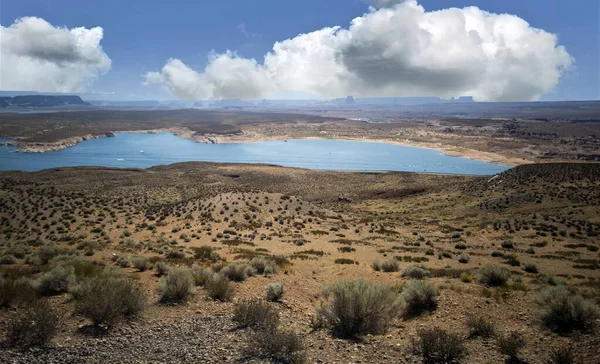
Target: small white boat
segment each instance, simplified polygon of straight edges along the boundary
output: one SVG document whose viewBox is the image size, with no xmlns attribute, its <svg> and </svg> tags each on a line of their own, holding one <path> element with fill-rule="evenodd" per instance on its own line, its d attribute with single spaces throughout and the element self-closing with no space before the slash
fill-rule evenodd
<svg viewBox="0 0 600 364">
<path fill-rule="evenodd" d="M 140 153 L 144 153 L 144 150 L 140 150 Z"/>
<path fill-rule="evenodd" d="M 117 161 L 123 161 L 126 159 L 122 158 L 118 158 Z"/>
</svg>

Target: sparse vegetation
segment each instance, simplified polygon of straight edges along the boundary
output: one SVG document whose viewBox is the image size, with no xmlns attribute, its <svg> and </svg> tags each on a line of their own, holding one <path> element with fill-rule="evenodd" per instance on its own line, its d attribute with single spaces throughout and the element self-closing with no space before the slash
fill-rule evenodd
<svg viewBox="0 0 600 364">
<path fill-rule="evenodd" d="M 428 282 L 422 280 L 410 279 L 404 286 L 401 295 L 404 311 L 404 316 L 409 317 L 417 316 L 426 311 L 434 311 L 437 307 L 437 290 Z"/>
<path fill-rule="evenodd" d="M 510 274 L 508 270 L 504 268 L 495 266 L 487 266 L 479 269 L 478 274 L 479 278 L 478 279 L 481 284 L 492 287 L 502 286 L 506 284 L 510 276 Z"/>
<path fill-rule="evenodd" d="M 234 292 L 231 286 L 227 277 L 219 273 L 213 273 L 205 284 L 205 286 L 208 296 L 213 299 L 221 301 L 229 301 L 232 299 Z"/>
<path fill-rule="evenodd" d="M 275 282 L 277 283 L 270 283 L 267 285 L 266 292 L 266 297 L 268 301 L 275 302 L 280 301 L 284 294 L 284 287 L 282 283 Z"/>
<path fill-rule="evenodd" d="M 595 328 L 596 322 L 600 317 L 600 309 L 592 303 L 587 301 L 581 296 L 569 291 L 565 286 L 558 286 L 556 287 L 549 287 L 544 290 L 538 295 L 537 299 L 542 308 L 540 319 L 544 326 L 559 333 L 568 333 L 574 331 L 589 331 Z"/>
<path fill-rule="evenodd" d="M 97 327 L 101 325 L 106 327 L 111 328 L 124 319 L 134 317 L 140 314 L 145 307 L 146 303 L 146 298 L 138 285 L 130 280 L 112 272 L 107 272 L 97 276 L 86 280 L 77 287 L 73 293 L 76 299 L 76 312 L 90 319 L 93 325 Z"/>
<path fill-rule="evenodd" d="M 525 343 L 524 338 L 520 333 L 516 332 L 512 332 L 508 334 L 502 334 L 497 336 L 497 342 L 498 350 L 504 355 L 508 356 L 508 361 L 512 363 L 519 363 L 518 355 L 521 350 L 525 347 Z"/>
<path fill-rule="evenodd" d="M 160 297 L 160 301 L 163 303 L 180 302 L 184 302 L 193 294 L 194 280 L 190 269 L 173 267 L 169 271 L 166 276 L 161 278 L 158 286 L 158 290 Z"/>
<path fill-rule="evenodd" d="M 61 318 L 55 310 L 45 300 L 39 300 L 34 302 L 26 309 L 16 314 L 8 321 L 7 330 L 7 341 L 10 345 L 23 348 L 36 347 L 42 347 L 47 345 L 58 332 L 61 324 Z"/>
<path fill-rule="evenodd" d="M 456 363 L 466 356 L 467 351 L 460 336 L 446 331 L 440 328 L 434 328 L 420 329 L 417 333 L 418 339 L 413 344 L 414 351 L 421 355 L 424 363 L 435 364 Z"/>
<path fill-rule="evenodd" d="M 469 330 L 469 337 L 475 337 L 490 338 L 494 336 L 495 332 L 495 324 L 486 317 L 482 315 L 469 315 L 467 317 L 466 324 Z"/>
<path fill-rule="evenodd" d="M 270 304 L 255 299 L 253 300 L 243 300 L 237 303 L 234 307 L 233 321 L 237 323 L 239 328 L 246 328 L 250 327 L 254 329 L 269 330 L 276 328 L 279 323 L 279 315 L 276 309 Z"/>
<path fill-rule="evenodd" d="M 316 321 L 322 326 L 330 328 L 334 334 L 343 337 L 354 337 L 369 334 L 379 334 L 385 332 L 393 319 L 398 316 L 400 305 L 399 295 L 391 286 L 363 281 L 341 281 L 333 284 L 326 288 L 323 293 L 327 301 L 317 308 Z"/>
</svg>

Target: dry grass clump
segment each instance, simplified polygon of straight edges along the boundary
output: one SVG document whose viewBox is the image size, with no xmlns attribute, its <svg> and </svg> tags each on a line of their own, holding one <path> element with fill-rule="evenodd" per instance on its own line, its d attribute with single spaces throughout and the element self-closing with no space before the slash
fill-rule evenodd
<svg viewBox="0 0 600 364">
<path fill-rule="evenodd" d="M 424 265 L 414 265 L 404 269 L 401 275 L 403 277 L 413 279 L 423 279 L 428 276 L 430 272 L 427 269 Z"/>
<path fill-rule="evenodd" d="M 227 277 L 219 273 L 213 273 L 210 277 L 205 284 L 205 288 L 209 297 L 213 299 L 225 302 L 225 301 L 229 301 L 233 298 L 234 291 Z"/>
<path fill-rule="evenodd" d="M 355 337 L 370 334 L 379 334 L 385 332 L 393 319 L 398 316 L 400 305 L 399 293 L 392 287 L 387 285 L 359 280 L 343 281 L 335 283 L 326 288 L 323 293 L 328 301 L 318 308 L 316 314 L 316 327 L 329 327 L 334 334 L 343 337 Z"/>
<path fill-rule="evenodd" d="M 512 362 L 516 363 L 520 362 L 518 358 L 518 355 L 521 349 L 523 349 L 525 345 L 524 338 L 520 333 L 516 332 L 512 332 L 504 335 L 499 335 L 497 338 L 497 345 L 500 352 L 501 353 L 508 356 L 508 362 Z"/>
<path fill-rule="evenodd" d="M 250 262 L 250 266 L 252 266 L 257 274 L 261 274 L 268 275 L 276 274 L 278 270 L 278 265 L 273 261 L 264 257 L 254 257 Z"/>
<path fill-rule="evenodd" d="M 134 268 L 138 269 L 141 273 L 147 270 L 149 266 L 149 259 L 145 257 L 133 257 L 131 261 Z"/>
<path fill-rule="evenodd" d="M 572 364 L 576 362 L 576 357 L 574 348 L 570 345 L 561 346 L 556 348 L 552 350 L 549 360 L 549 364 Z"/>
<path fill-rule="evenodd" d="M 434 311 L 437 307 L 437 291 L 433 285 L 425 281 L 412 279 L 407 282 L 404 286 L 401 295 L 402 304 L 404 309 L 404 317 L 412 317 L 417 316 L 427 311 Z"/>
<path fill-rule="evenodd" d="M 249 300 L 243 300 L 234 306 L 234 311 L 233 320 L 237 323 L 239 328 L 272 329 L 278 325 L 279 321 L 279 313 L 271 304 L 255 299 L 251 299 Z"/>
<path fill-rule="evenodd" d="M 193 294 L 194 280 L 191 272 L 189 269 L 183 268 L 172 267 L 166 276 L 162 277 L 158 285 L 158 290 L 160 297 L 160 303 L 179 303 L 184 302 Z"/>
<path fill-rule="evenodd" d="M 418 339 L 413 344 L 414 351 L 422 356 L 424 363 L 437 364 L 457 363 L 468 353 L 462 340 L 458 334 L 450 333 L 438 327 L 432 328 L 420 329 L 417 333 Z"/>
<path fill-rule="evenodd" d="M 473 337 L 492 338 L 495 334 L 495 324 L 484 316 L 480 315 L 471 315 L 467 317 L 466 323 L 469 330 L 469 336 Z"/>
<path fill-rule="evenodd" d="M 157 261 L 155 265 L 154 264 L 155 275 L 159 277 L 160 277 L 167 274 L 168 272 L 169 267 L 168 266 L 164 261 Z"/>
<path fill-rule="evenodd" d="M 600 317 L 600 309 L 592 303 L 587 301 L 581 296 L 569 291 L 565 286 L 557 286 L 555 287 L 547 287 L 538 295 L 537 300 L 542 307 L 540 318 L 543 325 L 553 331 L 560 333 L 568 333 L 574 331 L 591 331 L 596 327 L 596 322 Z"/>
<path fill-rule="evenodd" d="M 48 344 L 58 331 L 60 326 L 61 321 L 59 316 L 53 308 L 45 300 L 37 300 L 29 307 L 22 312 L 9 319 L 7 327 L 7 342 L 12 346 L 25 348 L 32 347 L 42 347 Z"/>
<path fill-rule="evenodd" d="M 105 272 L 98 276 L 86 280 L 74 289 L 73 293 L 76 299 L 76 306 L 75 311 L 91 320 L 93 325 L 97 327 L 102 326 L 109 328 L 114 326 L 125 318 L 131 318 L 137 316 L 146 307 L 146 298 L 139 285 L 124 277 L 112 272 Z"/>
<path fill-rule="evenodd" d="M 268 301 L 275 302 L 279 301 L 283 296 L 284 294 L 284 286 L 283 284 L 278 282 L 273 282 L 275 283 L 269 283 L 266 288 L 266 297 Z"/>
<path fill-rule="evenodd" d="M 245 281 L 249 277 L 255 275 L 255 270 L 251 265 L 243 263 L 231 263 L 221 269 L 220 273 L 227 277 L 229 280 L 239 282 Z"/>
<path fill-rule="evenodd" d="M 297 334 L 291 331 L 285 330 L 278 327 L 271 330 L 260 330 L 254 331 L 249 335 L 248 344 L 245 350 L 246 354 L 267 361 L 274 363 L 291 364 L 301 364 L 306 362 L 306 358 L 302 338 Z"/>
<path fill-rule="evenodd" d="M 6 278 L 0 277 L 0 307 L 9 308 L 13 308 L 22 307 L 36 300 L 37 296 L 36 293 L 28 279 L 24 278 L 14 279 L 16 278 Z"/>
<path fill-rule="evenodd" d="M 76 279 L 73 266 L 61 265 L 56 266 L 52 269 L 42 274 L 32 282 L 33 287 L 40 295 L 47 296 L 61 294 L 67 292 L 70 286 L 76 283 Z"/>
<path fill-rule="evenodd" d="M 487 266 L 480 269 L 478 273 L 479 277 L 478 279 L 480 284 L 492 287 L 493 286 L 501 286 L 505 285 L 508 280 L 510 276 L 510 272 L 506 268 L 494 266 Z"/>
<path fill-rule="evenodd" d="M 390 272 L 395 272 L 399 271 L 399 264 L 397 260 L 393 259 L 387 259 L 385 260 L 376 260 L 372 263 L 372 267 L 375 271 Z"/>
</svg>

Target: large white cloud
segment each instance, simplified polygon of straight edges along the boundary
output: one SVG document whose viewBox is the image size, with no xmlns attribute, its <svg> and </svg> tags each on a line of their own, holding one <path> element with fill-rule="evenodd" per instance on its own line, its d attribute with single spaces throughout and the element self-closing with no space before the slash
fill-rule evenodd
<svg viewBox="0 0 600 364">
<path fill-rule="evenodd" d="M 199 72 L 191 69 L 178 59 L 170 59 L 160 72 L 151 72 L 146 75 L 146 84 L 160 84 L 179 97 L 187 99 L 210 98 L 261 98 L 281 90 L 295 90 L 315 93 L 325 97 L 339 97 L 347 95 L 362 97 L 406 96 L 437 96 L 446 98 L 468 94 L 480 101 L 535 100 L 555 87 L 564 71 L 568 69 L 574 60 L 558 42 L 556 35 L 532 27 L 524 20 L 514 15 L 489 13 L 476 7 L 456 8 L 428 12 L 414 0 L 374 0 L 369 12 L 352 20 L 348 28 L 329 27 L 275 43 L 271 52 L 266 55 L 262 64 L 252 59 L 242 58 L 231 52 L 211 56 L 205 69 Z"/>
<path fill-rule="evenodd" d="M 25 17 L 16 20 L 13 24 L 7 27 L 0 26 L 0 90 L 22 90 L 46 92 L 75 92 L 82 91 L 100 75 L 108 71 L 111 66 L 111 61 L 101 48 L 100 42 L 103 37 L 103 29 L 99 27 L 88 29 L 81 27 L 69 29 L 61 27 L 55 27 L 43 19 L 35 17 Z"/>
</svg>

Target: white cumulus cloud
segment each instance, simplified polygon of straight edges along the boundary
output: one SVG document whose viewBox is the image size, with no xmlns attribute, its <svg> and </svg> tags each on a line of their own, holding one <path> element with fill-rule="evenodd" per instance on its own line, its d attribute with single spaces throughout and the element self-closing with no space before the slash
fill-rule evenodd
<svg viewBox="0 0 600 364">
<path fill-rule="evenodd" d="M 259 99 L 281 90 L 294 90 L 308 92 L 331 98 L 352 95 L 356 97 L 413 96 L 436 96 L 447 98 L 469 94 L 479 101 L 535 100 L 555 87 L 562 75 L 574 61 L 563 46 L 559 45 L 557 35 L 530 26 L 526 21 L 514 15 L 490 13 L 476 7 L 454 8 L 428 12 L 414 0 L 375 0 L 367 13 L 352 20 L 348 28 L 328 27 L 275 43 L 271 52 L 266 55 L 262 63 L 241 57 L 230 51 L 210 55 L 206 69 L 199 71 L 191 69 L 178 59 L 169 59 L 161 71 L 147 73 L 146 84 L 159 84 L 184 99 L 227 98 Z"/>
<path fill-rule="evenodd" d="M 47 92 L 78 92 L 83 90 L 100 75 L 106 73 L 111 67 L 111 60 L 102 49 L 100 42 L 103 37 L 103 29 L 99 27 L 88 29 L 80 27 L 70 29 L 54 26 L 43 19 L 36 17 L 25 17 L 16 20 L 13 24 L 7 27 L 0 26 L 0 90 L 21 90 Z"/>
</svg>

